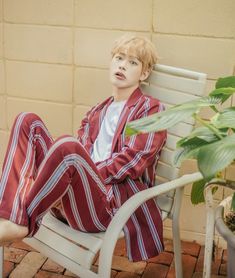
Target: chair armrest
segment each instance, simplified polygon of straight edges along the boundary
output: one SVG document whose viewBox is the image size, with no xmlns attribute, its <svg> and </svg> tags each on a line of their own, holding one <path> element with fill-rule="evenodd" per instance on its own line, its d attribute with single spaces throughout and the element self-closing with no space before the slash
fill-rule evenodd
<svg viewBox="0 0 235 278">
<path fill-rule="evenodd" d="M 104 241 L 101 249 L 99 263 L 99 277 L 109 277 L 108 271 L 110 271 L 110 267 L 112 262 L 112 255 L 119 235 L 125 224 L 129 218 L 138 207 L 145 202 L 150 199 L 167 192 L 184 186 L 191 183 L 201 179 L 202 177 L 201 172 L 197 172 L 192 174 L 188 174 L 181 177 L 172 181 L 159 185 L 153 187 L 142 191 L 137 193 L 125 202 L 118 210 L 108 227 L 104 237 Z"/>
</svg>

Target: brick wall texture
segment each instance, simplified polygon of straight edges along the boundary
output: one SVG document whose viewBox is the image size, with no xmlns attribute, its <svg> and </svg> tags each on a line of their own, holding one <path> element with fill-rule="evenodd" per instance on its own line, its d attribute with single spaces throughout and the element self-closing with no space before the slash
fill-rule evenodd
<svg viewBox="0 0 235 278">
<path fill-rule="evenodd" d="M 208 80 L 207 91 L 214 87 L 216 77 L 234 74 L 235 62 L 235 23 L 234 16 L 235 0 L 188 0 L 175 1 L 171 0 L 102 0 L 97 1 L 91 0 L 0 0 L 0 154 L 0 164 L 2 164 L 10 129 L 14 118 L 20 111 L 32 111 L 37 113 L 43 118 L 54 137 L 64 134 L 74 134 L 82 118 L 88 109 L 101 100 L 110 95 L 111 87 L 108 80 L 108 69 L 110 57 L 110 49 L 115 38 L 125 33 L 141 34 L 151 39 L 157 47 L 160 57 L 160 63 L 208 73 Z M 193 207 L 190 202 L 190 186 L 185 191 L 181 223 L 183 239 L 203 241 L 205 230 L 205 209 L 203 205 Z M 192 172 L 195 168 L 195 164 L 190 162 L 182 167 L 182 172 Z M 166 236 L 171 236 L 171 230 L 166 222 Z M 219 191 L 216 197 L 220 200 L 226 192 Z M 209 112 L 205 111 L 205 118 L 209 116 Z"/>
</svg>

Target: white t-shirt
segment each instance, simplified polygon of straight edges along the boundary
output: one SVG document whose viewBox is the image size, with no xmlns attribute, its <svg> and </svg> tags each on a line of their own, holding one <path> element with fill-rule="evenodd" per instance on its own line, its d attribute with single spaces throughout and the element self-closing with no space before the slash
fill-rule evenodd
<svg viewBox="0 0 235 278">
<path fill-rule="evenodd" d="M 94 162 L 97 162 L 102 161 L 106 159 L 110 156 L 111 152 L 112 142 L 116 128 L 117 128 L 118 121 L 123 108 L 126 102 L 127 101 L 121 101 L 119 102 L 112 102 L 109 106 L 106 112 L 104 119 L 103 119 L 99 133 L 94 143 L 92 152 L 91 157 Z"/>
</svg>

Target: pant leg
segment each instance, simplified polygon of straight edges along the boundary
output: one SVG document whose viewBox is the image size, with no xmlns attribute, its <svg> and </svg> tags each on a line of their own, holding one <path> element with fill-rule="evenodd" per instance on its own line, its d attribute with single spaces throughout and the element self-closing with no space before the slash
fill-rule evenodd
<svg viewBox="0 0 235 278">
<path fill-rule="evenodd" d="M 36 115 L 32 113 L 21 113 L 16 118 L 12 128 L 6 154 L 3 165 L 2 174 L 0 184 L 0 217 L 8 219 L 16 223 L 21 224 L 22 220 L 22 203 L 30 189 L 33 180 L 37 174 L 38 169 L 53 141 L 47 129 L 40 118 Z"/>
<path fill-rule="evenodd" d="M 106 189 L 95 165 L 87 152 L 77 139 L 70 137 L 64 137 L 57 140 L 50 149 L 42 163 L 37 177 L 27 197 L 25 205 L 24 218 L 25 223 L 29 228 L 29 236 L 34 235 L 39 228 L 42 218 L 49 209 L 59 200 L 61 201 L 66 219 L 70 226 L 78 230 L 92 232 L 105 231 L 112 218 L 112 214 L 111 201 L 108 199 Z"/>
</svg>

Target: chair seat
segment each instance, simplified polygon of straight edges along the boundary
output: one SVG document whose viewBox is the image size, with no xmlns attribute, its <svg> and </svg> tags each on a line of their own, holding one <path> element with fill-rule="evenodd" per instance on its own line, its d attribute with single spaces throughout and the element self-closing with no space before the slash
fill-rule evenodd
<svg viewBox="0 0 235 278">
<path fill-rule="evenodd" d="M 39 230 L 34 237 L 34 239 L 27 238 L 23 241 L 30 243 L 32 246 L 32 239 L 40 242 L 64 256 L 65 256 L 73 261 L 77 261 L 84 267 L 89 269 L 94 259 L 102 244 L 105 232 L 95 233 L 86 233 L 79 231 L 75 230 L 48 213 L 43 219 L 41 226 Z M 166 219 L 168 214 L 164 210 L 162 213 L 162 220 Z M 119 234 L 119 238 L 125 237 L 123 231 Z"/>
</svg>

